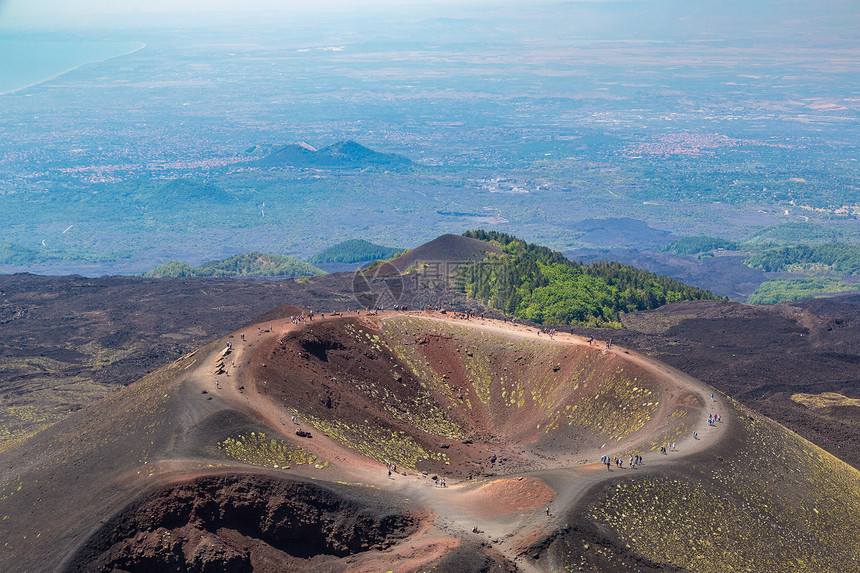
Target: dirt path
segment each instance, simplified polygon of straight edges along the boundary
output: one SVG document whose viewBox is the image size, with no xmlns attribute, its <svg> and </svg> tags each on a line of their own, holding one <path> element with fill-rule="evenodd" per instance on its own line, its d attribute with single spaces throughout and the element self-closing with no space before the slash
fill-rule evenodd
<svg viewBox="0 0 860 573">
<path fill-rule="evenodd" d="M 583 337 L 556 333 L 551 344 L 585 346 L 596 352 L 612 354 L 653 374 L 663 385 L 661 405 L 647 426 L 625 440 L 604 448 L 578 452 L 569 459 L 553 460 L 562 467 L 498 477 L 477 482 L 450 483 L 446 488 L 438 488 L 425 476 L 413 471 L 399 472 L 389 476 L 385 465 L 353 452 L 304 421 L 301 427 L 312 432 L 313 439 L 297 438 L 290 413 L 260 392 L 259 381 L 252 377 L 248 363 L 250 353 L 260 345 L 273 345 L 278 338 L 306 327 L 283 319 L 248 328 L 238 332 L 222 340 L 232 342 L 232 350 L 224 362 L 229 374 L 213 374 L 212 355 L 187 377 L 190 382 L 215 394 L 240 412 L 282 433 L 285 438 L 329 462 L 332 466 L 322 471 L 312 472 L 299 466 L 293 471 L 324 480 L 361 484 L 399 493 L 435 516 L 435 526 L 441 536 L 472 537 L 489 543 L 524 571 L 537 570 L 520 556 L 527 546 L 558 527 L 562 515 L 579 501 L 585 491 L 601 481 L 636 472 L 654 471 L 714 445 L 730 428 L 729 415 L 713 428 L 707 424 L 707 413 L 727 414 L 724 398 L 690 376 L 638 353 L 597 341 L 590 345 Z M 666 454 L 647 453 L 643 465 L 635 469 L 611 467 L 608 471 L 598 460 L 605 454 L 641 450 L 657 436 L 682 397 L 690 395 L 704 406 L 694 422 L 698 437 L 689 435 L 677 441 L 677 449 Z M 548 337 L 529 327 L 487 319 L 458 319 L 437 313 L 411 312 L 390 312 L 375 318 L 380 321 L 392 316 L 413 316 L 493 332 L 503 336 L 539 338 L 546 342 Z M 440 537 L 424 533 L 428 544 L 437 543 Z M 317 317 L 313 323 L 338 319 Z M 588 461 L 585 465 L 573 463 L 573 458 Z"/>
</svg>

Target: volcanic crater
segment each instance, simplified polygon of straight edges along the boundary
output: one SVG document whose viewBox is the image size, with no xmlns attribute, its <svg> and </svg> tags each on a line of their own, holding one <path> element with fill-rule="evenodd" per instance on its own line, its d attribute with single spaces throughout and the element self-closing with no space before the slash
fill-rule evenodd
<svg viewBox="0 0 860 573">
<path fill-rule="evenodd" d="M 563 334 L 554 337 L 522 325 L 439 312 L 352 313 L 309 319 L 301 308 L 283 307 L 80 411 L 3 455 L 0 485 L 0 565 L 4 570 L 69 571 L 527 571 L 595 569 L 612 571 L 717 570 L 719 563 L 741 564 L 751 570 L 852 570 L 860 553 L 860 478 L 857 471 L 774 423 L 747 410 L 693 378 L 638 353 L 601 341 Z"/>
<path fill-rule="evenodd" d="M 615 353 L 608 353 L 594 346 L 557 343 L 548 336 L 526 336 L 474 324 L 396 315 L 377 320 L 353 316 L 311 324 L 255 347 L 251 360 L 257 390 L 282 408 L 353 450 L 380 462 L 391 462 L 399 467 L 460 478 L 569 466 L 582 452 L 630 438 L 662 424 L 658 415 L 666 389 L 653 373 Z"/>
</svg>

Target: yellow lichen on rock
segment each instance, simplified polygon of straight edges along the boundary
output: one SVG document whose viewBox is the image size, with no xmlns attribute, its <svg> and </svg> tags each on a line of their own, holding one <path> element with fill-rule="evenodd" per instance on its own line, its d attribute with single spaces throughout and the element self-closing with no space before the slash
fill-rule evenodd
<svg viewBox="0 0 860 573">
<path fill-rule="evenodd" d="M 826 392 L 819 394 L 796 393 L 791 396 L 792 400 L 809 408 L 814 409 L 818 409 L 836 406 L 851 406 L 860 407 L 860 399 L 849 398 L 841 394 L 834 392 Z"/>
</svg>

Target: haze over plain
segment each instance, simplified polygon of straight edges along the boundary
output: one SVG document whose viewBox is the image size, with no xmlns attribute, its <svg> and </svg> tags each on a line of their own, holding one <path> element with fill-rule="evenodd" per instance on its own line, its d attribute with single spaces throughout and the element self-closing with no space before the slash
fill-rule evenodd
<svg viewBox="0 0 860 573">
<path fill-rule="evenodd" d="M 738 240 L 767 225 L 812 220 L 841 230 L 850 229 L 857 207 L 857 10 L 853 3 L 619 2 L 423 4 L 417 3 L 334 3 L 272 11 L 273 4 L 217 4 L 204 13 L 196 3 L 29 3 L 5 2 L 0 13 L 6 49 L 28 42 L 54 45 L 49 51 L 75 53 L 82 45 L 102 43 L 105 54 L 51 67 L 48 77 L 79 64 L 75 69 L 32 87 L 2 96 L 4 112 L 0 191 L 11 215 L 3 224 L 3 238 L 22 255 L 6 257 L 4 269 L 93 274 L 141 272 L 174 258 L 192 264 L 251 250 L 306 257 L 331 245 L 330 236 L 365 238 L 381 244 L 410 247 L 444 233 L 482 226 L 499 228 L 565 251 L 614 245 L 584 240 L 573 224 L 590 217 L 630 217 L 677 235 L 706 233 Z M 410 170 L 301 170 L 287 165 L 261 168 L 252 163 L 273 146 L 302 141 L 320 148 L 346 139 L 412 160 Z M 177 200 L 177 184 L 190 199 Z"/>
</svg>

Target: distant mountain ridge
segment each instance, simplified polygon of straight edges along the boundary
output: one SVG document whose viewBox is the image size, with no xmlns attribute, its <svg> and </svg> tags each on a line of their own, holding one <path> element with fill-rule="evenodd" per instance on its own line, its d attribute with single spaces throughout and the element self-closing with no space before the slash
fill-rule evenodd
<svg viewBox="0 0 860 573">
<path fill-rule="evenodd" d="M 413 162 L 401 155 L 378 152 L 351 140 L 337 142 L 321 149 L 317 149 L 306 143 L 293 143 L 277 147 L 272 147 L 270 151 L 255 163 L 260 167 L 281 167 L 285 166 L 315 168 L 339 168 L 343 169 L 376 167 L 385 168 L 396 168 L 410 166 Z M 256 146 L 248 149 L 250 153 L 266 151 L 266 147 Z"/>
<path fill-rule="evenodd" d="M 237 276 L 282 277 L 294 277 L 317 276 L 327 273 L 312 265 L 297 259 L 281 255 L 253 251 L 224 259 L 206 262 L 199 267 L 195 267 L 186 263 L 175 261 L 163 264 L 145 273 L 143 277 L 152 278 L 179 277 L 228 277 Z"/>
</svg>

